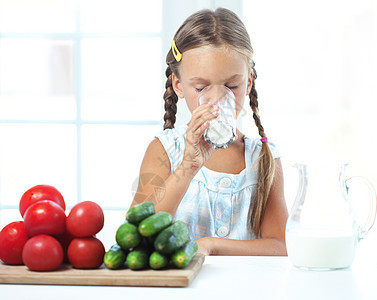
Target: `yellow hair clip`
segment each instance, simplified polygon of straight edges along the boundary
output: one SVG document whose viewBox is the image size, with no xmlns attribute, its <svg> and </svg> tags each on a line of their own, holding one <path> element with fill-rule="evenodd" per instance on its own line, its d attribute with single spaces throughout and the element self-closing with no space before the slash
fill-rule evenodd
<svg viewBox="0 0 377 300">
<path fill-rule="evenodd" d="M 173 40 L 172 47 L 172 52 L 177 62 L 180 62 L 182 58 L 182 54 L 179 51 L 175 43 L 175 40 Z"/>
</svg>

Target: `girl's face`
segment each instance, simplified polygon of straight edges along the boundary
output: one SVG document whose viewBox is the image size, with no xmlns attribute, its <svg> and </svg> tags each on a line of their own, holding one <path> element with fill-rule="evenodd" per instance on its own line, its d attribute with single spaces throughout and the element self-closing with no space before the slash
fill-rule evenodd
<svg viewBox="0 0 377 300">
<path fill-rule="evenodd" d="M 198 105 L 198 95 L 202 89 L 210 85 L 223 85 L 229 88 L 235 94 L 236 108 L 236 115 L 238 117 L 243 107 L 245 96 L 250 94 L 252 83 L 252 75 L 249 71 L 246 59 L 243 55 L 231 48 L 225 46 L 218 48 L 208 47 L 194 48 L 183 53 L 179 69 L 180 79 L 173 72 L 172 77 L 173 88 L 180 99 L 184 97 L 191 114 Z"/>
</svg>

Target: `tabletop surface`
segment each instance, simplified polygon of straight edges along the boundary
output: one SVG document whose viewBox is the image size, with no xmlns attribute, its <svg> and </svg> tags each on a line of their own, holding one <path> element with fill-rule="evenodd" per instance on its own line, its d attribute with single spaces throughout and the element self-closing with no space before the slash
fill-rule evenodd
<svg viewBox="0 0 377 300">
<path fill-rule="evenodd" d="M 351 268 L 333 271 L 306 271 L 293 267 L 288 257 L 234 257 L 230 256 L 206 257 L 202 268 L 197 276 L 188 287 L 177 288 L 157 287 L 73 286 L 43 285 L 16 285 L 0 284 L 0 290 L 1 300 L 28 299 L 80 299 L 85 295 L 85 299 L 155 299 L 168 299 L 177 298 L 181 300 L 186 299 L 309 299 L 377 299 L 377 252 L 375 247 L 369 247 L 367 243 L 361 243 L 358 248 L 355 260 Z"/>
</svg>

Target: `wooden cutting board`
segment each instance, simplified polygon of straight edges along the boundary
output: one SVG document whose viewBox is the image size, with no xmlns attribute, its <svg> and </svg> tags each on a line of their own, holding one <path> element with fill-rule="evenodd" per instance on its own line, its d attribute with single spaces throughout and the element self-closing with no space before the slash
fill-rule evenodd
<svg viewBox="0 0 377 300">
<path fill-rule="evenodd" d="M 127 268 L 116 270 L 109 270 L 103 265 L 98 269 L 91 269 L 87 270 L 79 269 L 75 269 L 70 265 L 62 265 L 57 271 L 43 272 L 37 272 L 31 271 L 25 266 L 11 266 L 0 263 L 0 283 L 5 284 L 30 284 L 63 285 L 85 285 L 108 286 L 155 286 L 178 287 L 184 287 L 189 285 L 199 272 L 206 256 L 197 253 L 190 265 L 183 269 L 170 268 L 165 270 L 132 270 Z"/>
</svg>

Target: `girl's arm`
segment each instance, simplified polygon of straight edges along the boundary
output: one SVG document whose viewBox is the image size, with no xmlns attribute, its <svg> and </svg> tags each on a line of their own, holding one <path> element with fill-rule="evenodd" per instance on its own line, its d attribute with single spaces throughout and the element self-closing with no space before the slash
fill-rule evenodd
<svg viewBox="0 0 377 300">
<path fill-rule="evenodd" d="M 131 206 L 144 202 L 148 200 L 154 203 L 156 211 L 166 211 L 173 215 L 174 215 L 182 199 L 188 188 L 191 181 L 195 174 L 190 168 L 185 166 L 183 163 L 171 174 L 171 166 L 167 154 L 160 141 L 156 137 L 150 144 L 147 149 L 141 165 L 138 187 Z"/>
<path fill-rule="evenodd" d="M 208 237 L 197 239 L 196 241 L 199 247 L 199 252 L 209 255 L 261 255 L 265 256 L 274 255 L 287 255 L 285 241 L 285 229 L 288 216 L 288 213 L 284 197 L 284 187 L 282 167 L 280 159 L 275 159 L 276 170 L 274 180 L 269 195 L 261 230 L 261 238 L 254 240 L 237 240 L 212 237 Z"/>
<path fill-rule="evenodd" d="M 196 174 L 208 159 L 210 158 L 214 151 L 203 139 L 203 134 L 205 130 L 209 125 L 209 121 L 217 117 L 218 113 L 218 107 L 214 107 L 210 104 L 203 104 L 195 109 L 186 131 L 186 142 L 182 162 L 171 175 L 171 166 L 169 158 L 161 142 L 157 139 L 153 140 L 147 149 L 141 166 L 138 187 L 131 206 L 141 203 L 148 200 L 154 203 L 156 211 L 164 211 L 168 212 L 174 216 L 176 211 L 192 180 Z"/>
</svg>

